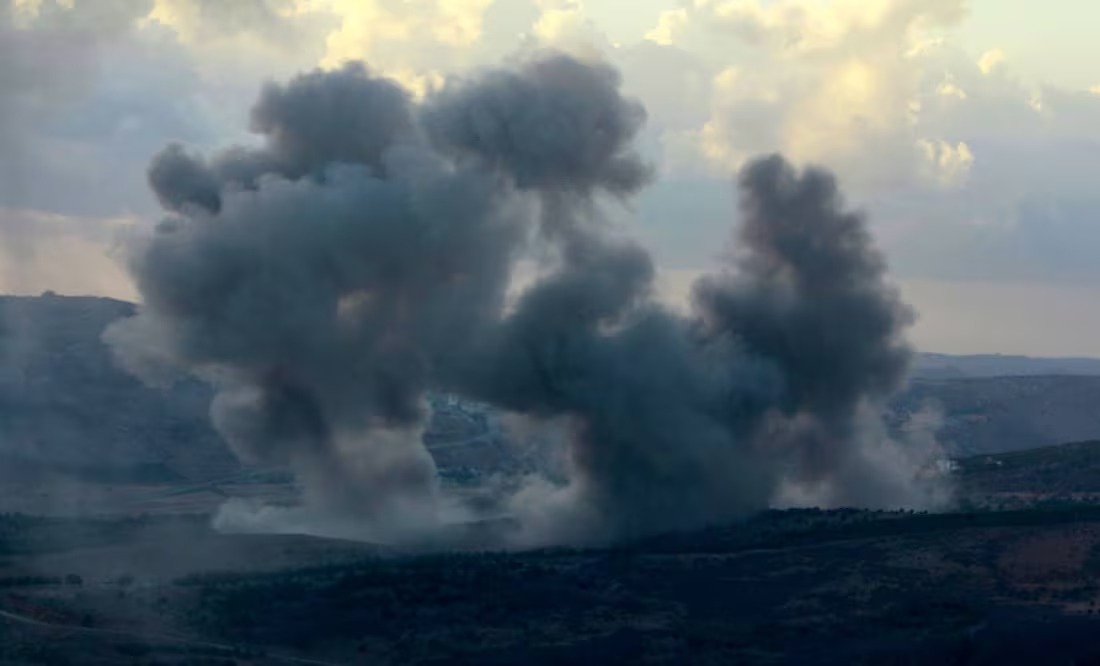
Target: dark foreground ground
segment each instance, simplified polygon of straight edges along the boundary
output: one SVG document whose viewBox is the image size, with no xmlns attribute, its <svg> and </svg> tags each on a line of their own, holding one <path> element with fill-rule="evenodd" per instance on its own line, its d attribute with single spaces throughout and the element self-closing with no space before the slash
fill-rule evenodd
<svg viewBox="0 0 1100 666">
<path fill-rule="evenodd" d="M 1100 507 L 1053 503 L 1022 510 L 931 515 L 901 513 L 793 511 L 770 513 L 741 525 L 655 539 L 614 550 L 565 550 L 408 556 L 365 544 L 296 537 L 216 535 L 198 517 L 108 521 L 7 517 L 0 520 L 0 664 L 241 664 L 294 663 L 357 664 L 636 664 L 640 663 L 757 664 L 1077 664 L 1100 663 L 1100 619 L 1094 619 L 1100 597 Z"/>
</svg>

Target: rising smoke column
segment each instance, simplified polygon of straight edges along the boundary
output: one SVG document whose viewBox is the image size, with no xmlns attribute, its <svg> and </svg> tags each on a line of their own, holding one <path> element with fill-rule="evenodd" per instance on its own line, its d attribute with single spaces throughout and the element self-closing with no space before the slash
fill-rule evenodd
<svg viewBox="0 0 1100 666">
<path fill-rule="evenodd" d="M 895 478 L 897 470 L 884 469 L 869 458 L 882 451 L 866 437 L 883 437 L 880 415 L 886 399 L 904 384 L 912 351 L 901 335 L 915 317 L 886 279 L 885 259 L 875 247 L 862 215 L 845 210 L 833 175 L 814 167 L 799 174 L 778 155 L 750 162 L 741 172 L 739 185 L 742 220 L 731 264 L 724 273 L 701 278 L 694 287 L 694 301 L 707 334 L 738 341 L 747 353 L 768 359 L 780 369 L 785 391 L 758 437 L 769 455 L 779 458 L 789 481 L 808 486 L 825 502 L 862 505 L 910 501 L 911 484 Z"/>
<path fill-rule="evenodd" d="M 826 505 L 892 506 L 920 504 L 928 499 L 912 477 L 913 463 L 887 435 L 880 416 L 886 399 L 903 384 L 911 353 L 902 336 L 913 315 L 885 279 L 885 265 L 860 215 L 845 210 L 833 177 L 817 168 L 799 174 L 778 155 L 745 166 L 739 182 L 743 216 L 731 265 L 723 272 L 702 278 L 694 287 L 694 317 L 680 319 L 652 303 L 653 267 L 643 250 L 587 230 L 566 230 L 565 249 L 581 248 L 555 272 L 530 288 L 490 340 L 491 351 L 477 362 L 483 376 L 466 390 L 481 399 L 519 413 L 573 419 L 571 487 L 533 499 L 548 506 L 542 527 L 560 539 L 578 538 L 577 532 L 616 538 L 727 521 L 767 506 L 782 488 L 793 485 L 801 496 Z"/>
<path fill-rule="evenodd" d="M 252 114 L 252 127 L 266 139 L 260 148 L 231 148 L 207 158 L 170 145 L 150 166 L 149 180 L 169 215 L 133 255 L 131 266 L 144 301 L 140 315 L 112 326 L 106 335 L 127 367 L 153 381 L 182 372 L 204 377 L 219 388 L 211 413 L 220 432 L 245 461 L 291 466 L 303 481 L 310 507 L 358 523 L 371 538 L 401 539 L 431 531 L 449 518 L 432 461 L 420 440 L 429 391 L 451 391 L 530 418 L 567 421 L 571 481 L 563 488 L 528 485 L 511 503 L 528 542 L 607 540 L 725 521 L 768 506 L 784 485 L 810 486 L 822 502 L 895 502 L 892 484 L 908 485 L 905 470 L 878 483 L 886 469 L 897 470 L 873 408 L 903 380 L 909 350 L 899 336 L 910 318 L 884 280 L 884 267 L 859 216 L 844 212 L 832 178 L 817 170 L 798 175 L 778 156 L 753 163 L 741 175 L 745 219 L 734 264 L 696 286 L 695 316 L 678 317 L 654 302 L 655 267 L 647 252 L 602 219 L 604 201 L 628 199 L 653 177 L 632 144 L 646 117 L 641 105 L 620 95 L 618 74 L 609 67 L 550 52 L 508 67 L 454 79 L 419 104 L 394 82 L 355 64 L 266 86 Z M 543 259 L 543 275 L 510 306 L 505 299 L 518 260 L 534 251 Z"/>
<path fill-rule="evenodd" d="M 359 65 L 336 71 L 308 73 L 283 86 L 267 85 L 253 113 L 253 126 L 268 139 L 261 149 L 232 148 L 207 161 L 172 145 L 152 162 L 149 179 L 165 207 L 174 212 L 132 259 L 132 268 L 145 305 L 138 318 L 117 324 L 107 335 L 130 367 L 147 376 L 172 368 L 209 377 L 220 388 L 212 408 L 215 426 L 247 462 L 292 466 L 302 478 L 311 503 L 326 511 L 363 520 L 380 536 L 421 529 L 435 522 L 436 473 L 420 438 L 432 366 L 450 336 L 465 336 L 502 302 L 516 225 L 500 212 L 506 205 L 491 178 L 473 171 L 457 172 L 410 135 L 412 107 L 407 94 L 390 80 L 373 76 Z"/>
<path fill-rule="evenodd" d="M 440 146 L 511 175 L 518 187 L 538 190 L 544 213 L 543 228 L 559 249 L 559 266 L 522 296 L 513 314 L 489 333 L 455 390 L 513 411 L 545 418 L 571 418 L 574 483 L 564 491 L 534 498 L 562 515 L 548 517 L 550 530 L 592 532 L 615 537 L 724 521 L 766 506 L 783 483 L 807 486 L 817 500 L 833 503 L 885 504 L 913 501 L 908 466 L 882 454 L 884 432 L 878 414 L 881 403 L 903 383 L 910 353 L 900 336 L 912 317 L 885 280 L 885 266 L 860 216 L 846 211 L 832 177 L 817 169 L 800 176 L 778 155 L 747 164 L 739 182 L 744 218 L 738 239 L 739 256 L 726 272 L 702 279 L 696 288 L 695 317 L 681 320 L 653 303 L 654 268 L 648 254 L 633 242 L 610 235 L 591 205 L 595 186 L 623 198 L 642 188 L 651 174 L 641 162 L 613 158 L 645 118 L 639 108 L 601 119 L 586 102 L 607 94 L 607 88 L 588 83 L 596 73 L 612 79 L 614 73 L 573 62 L 551 76 L 576 68 L 583 75 L 564 77 L 582 95 L 541 98 L 528 79 L 506 73 L 486 77 L 442 96 L 428 113 L 430 135 Z M 579 142 L 577 132 L 549 133 L 540 128 L 568 118 L 585 118 L 601 131 Z"/>
<path fill-rule="evenodd" d="M 131 267 L 144 302 L 140 316 L 112 327 L 107 336 L 127 366 L 149 379 L 169 378 L 174 370 L 200 374 L 220 388 L 212 410 L 218 429 L 242 458 L 255 463 L 291 465 L 302 477 L 313 502 L 330 511 L 356 517 L 383 534 L 426 529 L 438 518 L 435 468 L 420 441 L 428 388 L 464 383 L 468 343 L 482 338 L 502 320 L 513 261 L 542 218 L 530 190 L 552 186 L 512 177 L 512 171 L 431 144 L 423 127 L 452 127 L 481 111 L 458 83 L 443 90 L 438 101 L 418 109 L 400 87 L 356 64 L 336 71 L 307 73 L 283 86 L 267 85 L 252 113 L 253 127 L 267 139 L 259 149 L 232 148 L 207 159 L 171 145 L 155 159 L 149 170 L 150 183 L 170 215 L 133 257 Z M 519 165 L 527 134 L 538 129 L 540 104 L 553 99 L 560 105 L 555 143 L 571 161 L 546 173 L 587 197 L 607 183 L 628 179 L 620 173 L 638 160 L 626 155 L 640 109 L 620 96 L 611 70 L 556 56 L 531 61 L 518 69 L 479 75 L 474 87 L 501 77 L 524 88 L 529 116 L 499 118 L 518 141 L 501 149 L 508 167 Z M 584 163 L 572 155 L 606 134 L 609 121 L 630 117 L 632 122 L 588 156 L 588 175 L 571 174 Z"/>
<path fill-rule="evenodd" d="M 556 56 L 520 72 L 494 72 L 445 91 L 429 103 L 424 120 L 433 143 L 459 159 L 505 174 L 518 189 L 537 193 L 541 236 L 555 250 L 553 269 L 523 293 L 511 314 L 481 336 L 456 371 L 442 376 L 451 390 L 514 412 L 544 419 L 568 418 L 573 433 L 568 444 L 574 479 L 570 486 L 547 493 L 524 494 L 516 509 L 536 522 L 537 539 L 613 538 L 738 516 L 767 504 L 770 483 L 749 471 L 760 467 L 719 418 L 720 397 L 728 381 L 745 386 L 739 402 L 768 404 L 756 395 L 771 388 L 754 363 L 731 354 L 722 358 L 726 371 L 715 376 L 710 367 L 713 355 L 692 344 L 690 322 L 679 320 L 655 304 L 653 297 L 655 270 L 647 251 L 612 232 L 599 215 L 594 196 L 604 192 L 622 199 L 638 191 L 651 178 L 651 170 L 627 149 L 645 117 L 640 106 L 615 100 L 619 76 L 611 69 Z"/>
</svg>

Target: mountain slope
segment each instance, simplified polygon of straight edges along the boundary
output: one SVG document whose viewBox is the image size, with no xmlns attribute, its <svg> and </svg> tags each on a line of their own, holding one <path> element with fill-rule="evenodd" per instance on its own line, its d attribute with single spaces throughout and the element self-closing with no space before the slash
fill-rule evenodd
<svg viewBox="0 0 1100 666">
<path fill-rule="evenodd" d="M 134 304 L 104 298 L 47 296 L 37 297 L 0 297 L 0 476 L 24 479 L 46 472 L 104 481 L 159 481 L 207 479 L 236 471 L 240 467 L 209 423 L 208 410 L 212 391 L 200 382 L 183 382 L 167 390 L 150 389 L 118 368 L 99 336 L 110 322 L 134 313 Z M 957 456 L 1015 450 L 1100 437 L 1100 377 L 1085 372 L 1100 361 L 1031 359 L 1016 357 L 950 357 L 924 354 L 917 359 L 917 377 L 893 405 L 896 421 L 929 405 L 944 415 L 939 437 L 948 454 Z M 432 400 L 437 411 L 425 439 L 446 477 L 476 478 L 479 471 L 530 466 L 523 453 L 509 445 L 495 415 L 479 407 L 439 396 Z M 950 378 L 928 378 L 929 367 L 958 367 L 970 373 L 1006 368 L 1022 372 L 1025 376 Z M 1085 373 L 1033 376 L 1038 369 L 1053 367 Z"/>
<path fill-rule="evenodd" d="M 911 374 L 918 379 L 946 379 L 985 378 L 1011 376 L 1096 375 L 1100 375 L 1100 359 L 1067 357 L 1063 358 L 1039 358 L 997 354 L 956 356 L 932 353 L 917 353 Z"/>
<path fill-rule="evenodd" d="M 937 437 L 949 454 L 956 456 L 1008 451 L 1100 438 L 1100 376 L 1022 376 L 943 380 L 914 380 L 908 390 L 895 400 L 895 407 L 903 414 L 929 406 L 941 412 L 943 421 Z"/>
<path fill-rule="evenodd" d="M 40 297 L 0 297 L 0 321 L 4 321 L 0 353 L 0 470 L 25 475 L 47 467 L 96 478 L 198 478 L 236 468 L 237 463 L 208 422 L 209 389 L 196 382 L 183 382 L 168 390 L 150 389 L 115 366 L 109 350 L 99 338 L 108 323 L 134 313 L 133 304 L 102 298 L 62 297 L 47 295 Z"/>
<path fill-rule="evenodd" d="M 956 473 L 965 488 L 972 492 L 1027 494 L 1041 496 L 1066 496 L 1083 494 L 1094 495 L 1100 493 L 1100 441 L 1094 440 L 997 454 L 986 454 L 958 459 Z"/>
</svg>

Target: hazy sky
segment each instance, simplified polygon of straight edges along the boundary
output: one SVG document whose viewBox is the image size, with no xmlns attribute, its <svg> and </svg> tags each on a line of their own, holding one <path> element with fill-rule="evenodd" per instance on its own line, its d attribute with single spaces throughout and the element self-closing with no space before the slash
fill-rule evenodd
<svg viewBox="0 0 1100 666">
<path fill-rule="evenodd" d="M 433 0 L 0 0 L 0 291 L 86 293 L 133 297 L 132 286 L 114 258 L 126 236 L 155 222 L 158 214 L 143 174 L 149 157 L 171 139 L 205 150 L 233 141 L 248 141 L 248 109 L 263 80 L 361 58 L 421 93 L 445 76 L 546 44 L 608 60 L 622 70 L 625 87 L 650 109 L 644 145 L 662 177 L 631 209 L 617 212 L 648 244 L 667 273 L 664 282 L 671 299 L 680 297 L 693 272 L 708 267 L 726 242 L 736 209 L 730 177 L 748 156 L 779 150 L 798 163 L 817 163 L 836 171 L 850 200 L 867 212 L 907 299 L 921 312 L 913 337 L 922 348 L 938 351 L 1100 355 L 1100 79 L 1099 2 L 1071 0 Z"/>
</svg>

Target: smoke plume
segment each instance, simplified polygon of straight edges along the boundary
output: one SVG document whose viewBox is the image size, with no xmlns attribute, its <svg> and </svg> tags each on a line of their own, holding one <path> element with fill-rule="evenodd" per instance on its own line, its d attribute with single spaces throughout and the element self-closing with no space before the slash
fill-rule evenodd
<svg viewBox="0 0 1100 666">
<path fill-rule="evenodd" d="M 600 216 L 604 205 L 629 198 L 653 177 L 632 144 L 646 117 L 641 105 L 621 95 L 618 73 L 606 66 L 547 52 L 513 66 L 456 78 L 418 103 L 396 83 L 357 64 L 265 86 L 252 115 L 252 128 L 265 138 L 260 148 L 232 148 L 205 159 L 172 145 L 153 160 L 149 181 L 169 214 L 132 256 L 131 267 L 144 301 L 140 315 L 113 325 L 106 335 L 126 367 L 153 382 L 193 373 L 217 385 L 212 420 L 238 455 L 249 462 L 291 466 L 305 485 L 307 507 L 383 539 L 418 538 L 453 520 L 476 517 L 440 488 L 432 459 L 421 441 L 430 391 L 443 391 L 486 402 L 531 422 L 567 423 L 568 483 L 530 480 L 508 502 L 525 543 L 608 540 L 729 520 L 770 505 L 792 488 L 818 503 L 909 504 L 923 501 L 909 453 L 885 436 L 877 407 L 903 382 L 910 351 L 901 336 L 912 316 L 885 280 L 885 267 L 860 216 L 846 211 L 833 179 L 821 170 L 796 171 L 778 156 L 748 164 L 739 179 L 744 218 L 729 266 L 697 283 L 692 317 L 675 316 L 653 298 L 655 268 L 647 252 Z M 510 303 L 507 292 L 519 260 L 532 257 L 542 262 L 541 277 Z"/>
</svg>

